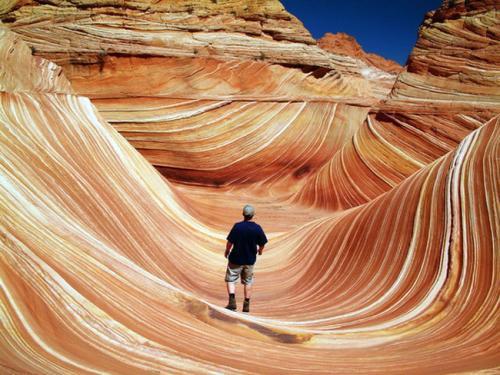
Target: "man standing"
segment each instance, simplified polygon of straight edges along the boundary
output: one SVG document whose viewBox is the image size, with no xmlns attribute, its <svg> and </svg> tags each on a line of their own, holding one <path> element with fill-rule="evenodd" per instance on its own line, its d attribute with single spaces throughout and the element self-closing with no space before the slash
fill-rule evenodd
<svg viewBox="0 0 500 375">
<path fill-rule="evenodd" d="M 262 255 L 263 250 L 267 240 L 265 234 L 260 225 L 251 220 L 255 214 L 255 209 L 250 205 L 245 205 L 243 208 L 244 221 L 235 224 L 227 237 L 225 256 L 228 260 L 228 264 L 225 279 L 229 296 L 229 301 L 226 308 L 234 311 L 237 309 L 235 297 L 235 284 L 241 275 L 241 281 L 244 286 L 244 294 L 245 298 L 242 312 L 249 312 L 251 293 L 253 281 L 253 270 L 256 259 L 256 254 Z"/>
</svg>

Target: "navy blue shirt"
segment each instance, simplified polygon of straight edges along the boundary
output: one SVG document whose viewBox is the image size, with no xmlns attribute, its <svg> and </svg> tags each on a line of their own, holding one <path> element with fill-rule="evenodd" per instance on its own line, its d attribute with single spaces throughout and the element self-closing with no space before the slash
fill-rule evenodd
<svg viewBox="0 0 500 375">
<path fill-rule="evenodd" d="M 233 248 L 228 258 L 231 263 L 239 265 L 253 265 L 256 261 L 257 245 L 261 246 L 265 245 L 268 241 L 260 225 L 251 221 L 243 221 L 235 224 L 226 239 L 233 244 Z"/>
</svg>

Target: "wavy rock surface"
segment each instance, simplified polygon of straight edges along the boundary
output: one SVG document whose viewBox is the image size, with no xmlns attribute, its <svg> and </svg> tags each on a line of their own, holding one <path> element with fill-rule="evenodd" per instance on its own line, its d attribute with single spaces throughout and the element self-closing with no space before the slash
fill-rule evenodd
<svg viewBox="0 0 500 375">
<path fill-rule="evenodd" d="M 368 107 L 375 105 L 390 92 L 395 77 L 379 70 L 366 74 L 367 65 L 358 59 L 329 53 L 317 47 L 299 21 L 285 11 L 279 2 L 205 2 L 191 9 L 186 2 L 169 2 L 151 3 L 147 12 L 136 3 L 90 2 L 83 5 L 75 1 L 41 5 L 35 2 L 24 2 L 3 15 L 4 22 L 30 45 L 35 54 L 59 63 L 78 94 L 90 97 L 106 119 L 169 178 L 197 184 L 227 185 L 236 182 L 254 182 L 268 179 L 279 180 L 285 191 L 297 190 L 296 179 L 319 169 L 363 121 Z M 252 169 L 256 162 L 261 168 L 243 177 L 239 171 Z M 306 147 L 301 153 L 292 154 L 290 150 L 296 147 Z M 298 137 L 305 126 L 312 131 Z M 240 138 L 252 135 L 254 139 L 240 142 Z M 195 54 L 192 43 L 199 44 Z M 343 131 L 332 130 L 342 126 Z"/>
<path fill-rule="evenodd" d="M 33 1 L 19 2 L 1 16 L 13 31 L 29 44 L 35 55 L 54 61 L 61 66 L 78 94 L 90 97 L 106 119 L 132 143 L 168 178 L 198 184 L 226 185 L 236 182 L 253 182 L 287 174 L 286 178 L 280 180 L 286 191 L 298 189 L 292 182 L 319 169 L 350 132 L 362 122 L 368 108 L 387 96 L 392 87 L 395 77 L 382 71 L 370 68 L 362 60 L 327 52 L 318 47 L 299 21 L 285 11 L 278 1 L 247 2 L 243 1 L 203 2 L 194 7 L 187 2 L 152 2 L 148 4 L 131 2 L 53 2 L 43 5 Z M 233 172 L 250 168 L 257 162 L 265 171 L 242 176 Z M 290 150 L 303 144 L 308 148 L 298 155 L 291 155 Z M 230 145 L 227 149 L 242 154 L 236 158 L 223 150 L 225 142 Z M 311 128 L 311 133 L 296 137 L 303 127 Z M 254 141 L 238 141 L 246 135 L 254 134 Z M 194 145 L 193 139 L 207 139 L 207 144 Z M 277 155 L 275 159 L 262 162 L 269 153 Z M 341 133 L 331 130 L 340 125 L 346 128 Z M 307 153 L 310 148 L 317 148 L 311 156 Z M 206 127 L 199 126 L 200 122 L 207 121 Z M 237 123 L 237 130 L 227 131 Z"/>
<path fill-rule="evenodd" d="M 32 58 L 30 48 L 11 32 L 0 26 L 0 39 L 3 43 L 0 47 L 0 59 L 2 63 L 0 66 L 0 91 L 19 92 L 40 91 L 58 93 L 69 93 L 72 91 L 71 86 L 64 76 L 60 67 L 50 61 L 37 57 Z"/>
<path fill-rule="evenodd" d="M 347 209 L 370 201 L 381 194 L 394 188 L 411 175 L 438 158 L 455 149 L 463 138 L 473 130 L 482 126 L 494 116 L 488 112 L 452 114 L 448 113 L 418 114 L 410 113 L 406 114 L 378 112 L 368 116 L 364 122 L 351 137 L 349 142 L 345 142 L 335 155 L 305 182 L 300 192 L 295 195 L 294 201 L 337 210 Z"/>
<path fill-rule="evenodd" d="M 371 81 L 340 71 L 322 75 L 264 61 L 161 57 L 130 56 L 106 56 L 101 70 L 99 64 L 62 64 L 78 94 L 90 90 L 93 101 L 75 94 L 56 66 L 37 56 L 18 38 L 31 39 L 31 33 L 14 34 L 0 28 L 0 134 L 0 370 L 7 373 L 283 373 L 423 373 L 496 372 L 500 366 L 498 321 L 499 245 L 499 105 L 422 105 L 412 98 L 406 108 L 399 99 L 377 104 Z M 226 263 L 221 253 L 229 225 L 239 217 L 242 203 L 256 202 L 258 218 L 271 239 L 265 255 L 259 259 L 251 316 L 224 310 L 225 294 L 222 278 Z M 145 3 L 119 2 L 139 17 Z M 61 13 L 87 11 L 89 6 L 69 7 L 67 1 L 58 8 Z M 135 91 L 150 71 L 153 76 L 141 95 Z M 26 12 L 20 3 L 8 9 L 8 17 Z M 36 3 L 27 2 L 34 16 L 38 16 Z M 10 25 L 17 32 L 21 27 L 18 19 Z M 411 73 L 425 81 L 426 73 Z M 479 18 L 483 11 L 476 2 Z"/>
</svg>

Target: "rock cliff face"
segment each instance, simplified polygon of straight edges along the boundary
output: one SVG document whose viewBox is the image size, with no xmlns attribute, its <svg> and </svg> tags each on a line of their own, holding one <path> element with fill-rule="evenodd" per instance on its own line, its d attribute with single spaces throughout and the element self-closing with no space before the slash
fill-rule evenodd
<svg viewBox="0 0 500 375">
<path fill-rule="evenodd" d="M 499 217 L 498 197 L 499 100 L 494 90 L 498 20 L 491 1 L 447 2 L 426 18 L 408 68 L 394 80 L 394 75 L 363 76 L 367 64 L 356 58 L 320 50 L 307 32 L 277 1 L 191 1 L 26 0 L 4 2 L 0 7 L 5 26 L 0 26 L 0 372 L 11 373 L 270 373 L 422 373 L 494 372 L 500 365 L 497 342 Z M 250 316 L 225 310 L 225 289 L 222 281 L 226 262 L 222 254 L 228 229 L 240 216 L 241 205 L 251 202 L 257 207 L 257 219 L 271 239 L 256 267 L 257 276 Z M 211 40 L 194 55 L 192 42 Z"/>
<path fill-rule="evenodd" d="M 500 51 L 500 19 L 497 9 L 499 4 L 495 1 L 445 1 L 438 10 L 428 13 L 419 31 L 419 39 L 409 58 L 408 71 L 400 75 L 391 93 L 391 99 L 398 101 L 416 102 L 428 105 L 446 105 L 450 107 L 475 108 L 497 107 L 500 99 L 499 85 L 500 81 L 498 70 Z"/>
<path fill-rule="evenodd" d="M 334 34 L 330 33 L 326 33 L 323 37 L 318 40 L 318 46 L 325 50 L 336 54 L 354 57 L 363 61 L 369 65 L 390 73 L 397 74 L 403 70 L 403 67 L 394 61 L 386 59 L 374 53 L 367 53 L 363 50 L 354 37 L 344 33 L 340 33 Z"/>
<path fill-rule="evenodd" d="M 163 70 L 163 64 L 167 65 L 167 69 L 184 68 L 189 76 L 195 75 L 206 62 L 213 68 L 213 59 L 230 65 L 226 68 L 222 67 L 222 76 L 211 79 L 223 80 L 229 76 L 224 71 L 235 69 L 232 64 L 243 61 L 254 61 L 261 64 L 255 64 L 252 74 L 238 77 L 243 80 L 254 78 L 264 69 L 263 64 L 279 64 L 298 68 L 286 71 L 284 79 L 288 80 L 290 74 L 296 75 L 295 82 L 311 76 L 318 80 L 325 76 L 321 96 L 334 96 L 367 98 L 375 96 L 380 99 L 381 95 L 377 84 L 371 85 L 370 81 L 377 81 L 380 77 L 373 77 L 368 80 L 361 76 L 362 66 L 358 60 L 343 56 L 329 54 L 317 46 L 309 33 L 296 18 L 284 10 L 283 6 L 276 0 L 248 1 L 208 1 L 196 2 L 196 6 L 186 1 L 75 1 L 52 1 L 42 4 L 35 1 L 20 2 L 9 10 L 0 15 L 0 19 L 25 40 L 37 54 L 62 66 L 71 81 L 80 78 L 89 86 L 100 86 L 101 82 L 92 81 L 103 75 L 108 75 L 126 74 L 147 64 L 149 69 Z M 154 76 L 164 84 L 176 72 L 168 71 L 162 77 Z M 81 94 L 93 96 L 89 91 L 74 84 Z M 344 82 L 342 75 L 348 75 L 349 83 Z M 231 94 L 235 94 L 235 88 L 231 87 Z M 143 90 L 148 94 L 147 85 Z"/>
<path fill-rule="evenodd" d="M 52 59 L 62 65 L 80 63 L 100 63 L 103 57 L 110 54 L 188 57 L 217 57 L 225 60 L 247 58 L 281 63 L 331 67 L 331 63 L 323 52 L 315 46 L 315 41 L 296 18 L 284 10 L 283 6 L 276 0 L 242 1 L 217 1 L 205 0 L 194 3 L 190 1 L 68 1 L 57 0 L 48 2 L 26 1 L 20 2 L 10 11 L 3 14 L 3 22 L 12 24 L 12 28 L 40 53 L 51 55 Z"/>
</svg>

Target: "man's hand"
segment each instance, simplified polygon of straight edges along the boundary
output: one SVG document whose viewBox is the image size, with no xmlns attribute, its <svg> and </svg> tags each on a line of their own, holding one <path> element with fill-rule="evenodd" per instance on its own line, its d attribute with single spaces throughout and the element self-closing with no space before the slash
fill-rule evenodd
<svg viewBox="0 0 500 375">
<path fill-rule="evenodd" d="M 259 246 L 258 251 L 258 255 L 262 255 L 264 247 L 265 246 Z"/>
<path fill-rule="evenodd" d="M 231 242 L 227 241 L 226 246 L 225 255 L 224 253 L 225 258 L 228 258 L 228 256 L 233 245 Z"/>
</svg>

